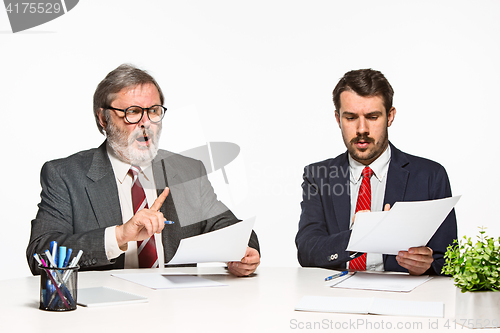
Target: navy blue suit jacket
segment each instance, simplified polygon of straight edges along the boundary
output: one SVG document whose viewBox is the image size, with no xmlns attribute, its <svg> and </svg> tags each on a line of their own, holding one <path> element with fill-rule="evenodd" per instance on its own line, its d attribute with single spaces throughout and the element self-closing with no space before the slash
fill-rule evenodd
<svg viewBox="0 0 500 333">
<path fill-rule="evenodd" d="M 350 221 L 350 176 L 348 158 L 348 153 L 346 152 L 335 158 L 312 164 L 304 168 L 303 183 L 303 200 L 301 204 L 301 213 L 298 232 L 296 236 L 296 244 L 298 251 L 298 260 L 303 267 L 319 267 L 336 269 L 345 268 L 350 255 L 346 249 L 351 233 L 349 229 Z M 416 201 L 438 199 L 452 196 L 449 180 L 444 167 L 433 161 L 403 153 L 391 144 L 391 159 L 388 172 L 384 202 L 384 207 L 388 202 L 392 207 L 396 201 Z M 453 209 L 427 244 L 433 251 L 434 261 L 426 274 L 440 274 L 444 261 L 443 257 L 447 247 L 457 238 L 457 229 L 455 213 Z M 384 270 L 408 272 L 398 264 L 394 255 L 383 255 Z"/>
</svg>

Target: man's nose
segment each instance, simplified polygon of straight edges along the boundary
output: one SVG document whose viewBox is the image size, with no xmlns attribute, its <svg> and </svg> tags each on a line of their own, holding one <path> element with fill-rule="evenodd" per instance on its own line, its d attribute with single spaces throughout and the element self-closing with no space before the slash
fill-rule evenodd
<svg viewBox="0 0 500 333">
<path fill-rule="evenodd" d="M 368 124 L 366 118 L 362 117 L 361 116 L 358 120 L 357 133 L 360 134 L 365 134 L 369 133 L 369 129 Z"/>
<path fill-rule="evenodd" d="M 139 123 L 138 124 L 139 126 L 143 126 L 147 128 L 149 128 L 151 124 L 151 122 L 148 115 L 148 110 L 144 110 L 143 113 L 142 117 Z"/>
</svg>

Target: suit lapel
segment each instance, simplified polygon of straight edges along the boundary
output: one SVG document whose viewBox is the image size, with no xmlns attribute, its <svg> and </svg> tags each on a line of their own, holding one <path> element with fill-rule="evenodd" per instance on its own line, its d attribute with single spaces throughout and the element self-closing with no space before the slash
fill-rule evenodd
<svg viewBox="0 0 500 333">
<path fill-rule="evenodd" d="M 91 180 L 86 187 L 87 194 L 98 223 L 102 227 L 112 226 L 122 222 L 121 208 L 118 195 L 118 191 L 114 174 L 106 150 L 106 141 L 94 152 L 92 163 L 86 176 Z"/>
<path fill-rule="evenodd" d="M 384 205 L 388 203 L 393 206 L 395 202 L 404 200 L 409 174 L 409 171 L 405 169 L 409 162 L 405 155 L 399 150 L 395 147 L 389 142 L 391 150 L 391 160 L 388 171 L 384 201 Z M 388 259 L 388 255 L 384 253 L 383 257 L 384 267 Z"/>
<path fill-rule="evenodd" d="M 335 174 L 330 174 L 329 179 L 330 188 L 329 191 L 333 205 L 336 219 L 341 230 L 348 230 L 350 223 L 350 212 L 351 208 L 350 199 L 350 173 L 347 155 L 347 151 L 339 161 L 338 165 L 331 166 L 329 172 L 335 172 Z"/>
<path fill-rule="evenodd" d="M 162 236 L 162 240 L 164 248 L 164 256 L 165 262 L 169 262 L 173 257 L 178 247 L 180 240 L 178 236 L 181 235 L 181 226 L 174 203 L 173 196 L 176 195 L 169 184 L 173 185 L 178 180 L 177 173 L 174 167 L 169 162 L 168 156 L 172 154 L 166 151 L 159 151 L 158 155 L 152 163 L 153 173 L 158 196 L 162 193 L 165 187 L 169 186 L 171 191 L 160 209 L 166 219 L 175 223 L 167 226 L 163 229 Z"/>
<path fill-rule="evenodd" d="M 404 200 L 408 179 L 409 175 L 409 171 L 405 168 L 409 162 L 405 155 L 399 150 L 390 143 L 391 149 L 391 160 L 388 173 L 384 201 L 384 207 L 388 202 L 392 206 L 395 202 Z"/>
<path fill-rule="evenodd" d="M 155 184 L 158 196 L 162 193 L 165 187 L 169 186 L 169 183 L 174 184 L 176 180 L 177 173 L 173 167 L 168 161 L 168 152 L 164 151 L 160 151 L 158 155 L 155 159 L 152 164 L 154 178 L 155 180 Z M 174 204 L 173 196 L 176 195 L 171 191 L 167 197 L 164 203 L 160 209 L 164 216 L 164 217 L 178 225 L 179 225 L 179 221 Z"/>
<path fill-rule="evenodd" d="M 174 154 L 164 150 L 159 150 L 157 155 L 153 161 L 152 165 L 156 188 L 159 193 L 170 183 L 171 185 L 174 184 L 177 176 L 177 172 L 175 168 L 169 162 L 169 157 Z M 167 178 L 167 174 L 168 176 L 168 181 Z"/>
</svg>

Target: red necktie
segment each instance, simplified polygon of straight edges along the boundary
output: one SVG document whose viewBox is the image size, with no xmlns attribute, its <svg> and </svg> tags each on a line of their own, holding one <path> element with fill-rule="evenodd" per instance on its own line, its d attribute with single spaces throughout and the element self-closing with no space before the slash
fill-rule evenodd
<svg viewBox="0 0 500 333">
<path fill-rule="evenodd" d="M 139 265 L 140 268 L 155 268 L 159 266 L 154 235 L 147 239 L 141 241 L 137 241 Z M 132 195 L 133 212 L 135 214 L 140 210 L 144 208 L 148 208 L 146 197 L 144 190 L 138 178 L 138 174 L 140 171 L 140 167 L 132 166 L 128 172 L 133 178 L 131 191 Z"/>
<path fill-rule="evenodd" d="M 367 166 L 362 170 L 363 179 L 359 191 L 355 213 L 359 211 L 366 210 L 371 210 L 371 186 L 370 179 L 374 172 Z M 366 253 L 363 253 L 361 256 L 354 259 L 349 262 L 349 268 L 355 270 L 359 270 L 363 271 L 366 270 Z"/>
</svg>

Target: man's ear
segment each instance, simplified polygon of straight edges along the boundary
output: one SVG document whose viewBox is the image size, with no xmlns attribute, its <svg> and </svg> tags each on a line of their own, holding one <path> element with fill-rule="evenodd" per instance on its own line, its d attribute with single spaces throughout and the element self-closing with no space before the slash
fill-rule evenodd
<svg viewBox="0 0 500 333">
<path fill-rule="evenodd" d="M 395 107 L 393 107 L 389 110 L 388 115 L 388 127 L 390 127 L 391 126 L 393 121 L 394 121 L 396 113 L 396 111 Z"/>
<path fill-rule="evenodd" d="M 100 108 L 98 113 L 97 113 L 100 125 L 102 126 L 105 131 L 107 127 L 107 122 L 104 113 L 105 112 L 103 108 Z"/>
</svg>

